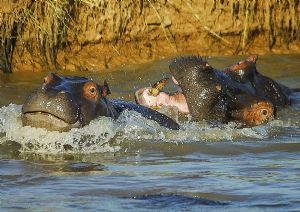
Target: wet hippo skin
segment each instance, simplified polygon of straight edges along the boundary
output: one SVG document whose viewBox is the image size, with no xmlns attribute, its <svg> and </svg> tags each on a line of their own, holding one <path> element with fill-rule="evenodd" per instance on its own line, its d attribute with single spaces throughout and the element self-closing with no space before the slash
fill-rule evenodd
<svg viewBox="0 0 300 212">
<path fill-rule="evenodd" d="M 136 111 L 146 118 L 158 122 L 160 125 L 174 130 L 179 129 L 179 125 L 172 119 L 156 111 L 140 105 L 133 103 L 120 100 L 110 100 L 106 97 L 110 92 L 108 85 L 105 80 L 103 85 L 100 85 L 91 80 L 84 77 L 62 77 L 52 73 L 45 77 L 43 85 L 34 91 L 25 101 L 22 108 L 22 119 L 23 125 L 27 125 L 35 127 L 45 128 L 49 130 L 67 131 L 73 128 L 81 127 L 88 124 L 93 119 L 99 116 L 111 117 L 114 119 L 118 118 L 121 112 L 127 109 Z"/>
<path fill-rule="evenodd" d="M 289 95 L 292 90 L 259 73 L 256 68 L 257 56 L 252 56 L 240 62 L 221 71 L 215 69 L 208 64 L 203 58 L 193 56 L 178 58 L 172 61 L 170 65 L 170 71 L 180 86 L 186 99 L 191 115 L 197 120 L 205 119 L 211 121 L 217 120 L 224 122 L 235 120 L 239 121 L 248 126 L 252 126 L 261 124 L 267 121 L 274 116 L 276 109 L 290 104 Z"/>
<path fill-rule="evenodd" d="M 218 70 L 209 65 L 205 59 L 195 56 L 180 57 L 175 59 L 171 62 L 169 67 L 173 77 L 173 81 L 180 86 L 182 92 L 176 92 L 176 99 L 168 100 L 174 95 L 161 92 L 154 96 L 144 90 L 147 88 L 140 89 L 135 93 L 136 101 L 140 104 L 150 106 L 157 104 L 165 105 L 166 99 L 168 104 L 174 106 L 178 107 L 180 112 L 186 113 L 185 106 L 187 105 L 188 111 L 195 121 L 206 120 L 210 122 L 218 122 L 225 123 L 231 121 L 236 121 L 241 123 L 246 126 L 255 126 L 266 122 L 272 118 L 275 114 L 276 110 L 291 103 L 290 97 L 292 90 L 285 86 L 259 73 L 256 68 L 257 56 L 253 55 L 223 70 Z M 155 89 L 155 85 L 151 87 L 146 89 Z"/>
</svg>

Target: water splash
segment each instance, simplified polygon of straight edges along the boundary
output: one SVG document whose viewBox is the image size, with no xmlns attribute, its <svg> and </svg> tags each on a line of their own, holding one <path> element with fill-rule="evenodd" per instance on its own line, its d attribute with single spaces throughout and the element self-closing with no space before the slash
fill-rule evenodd
<svg viewBox="0 0 300 212">
<path fill-rule="evenodd" d="M 25 152 L 48 153 L 59 153 L 67 151 L 78 152 L 85 152 L 89 153 L 94 152 L 112 152 L 117 151 L 121 148 L 117 146 L 109 145 L 109 141 L 116 135 L 116 129 L 114 121 L 111 120 L 111 118 L 103 117 L 93 120 L 89 125 L 79 129 L 75 128 L 67 132 L 48 131 L 45 129 L 39 128 L 35 128 L 28 126 L 23 127 L 21 119 L 21 106 L 11 104 L 10 106 L 0 108 L 0 131 L 2 135 L 0 138 L 0 142 L 10 140 L 18 142 L 22 145 L 21 151 Z"/>
<path fill-rule="evenodd" d="M 198 123 L 187 121 L 180 123 L 181 129 L 177 131 L 167 129 L 158 125 L 156 122 L 146 119 L 136 112 L 132 111 L 124 111 L 116 121 L 108 117 L 100 117 L 94 120 L 88 125 L 79 129 L 75 128 L 67 132 L 48 131 L 41 128 L 35 128 L 27 126 L 23 127 L 21 119 L 21 105 L 10 104 L 9 106 L 0 108 L 0 142 L 10 141 L 14 141 L 22 145 L 20 151 L 25 152 L 29 152 L 53 154 L 66 152 L 79 153 L 115 152 L 120 150 L 124 141 L 164 142 L 183 143 L 207 141 L 223 141 L 258 140 L 268 138 L 274 134 L 274 127 L 278 128 L 289 127 L 295 123 L 278 120 L 274 120 L 266 125 L 250 128 L 238 128 L 235 123 L 230 123 L 226 125 L 214 126 L 209 125 L 204 122 L 198 122 Z"/>
</svg>

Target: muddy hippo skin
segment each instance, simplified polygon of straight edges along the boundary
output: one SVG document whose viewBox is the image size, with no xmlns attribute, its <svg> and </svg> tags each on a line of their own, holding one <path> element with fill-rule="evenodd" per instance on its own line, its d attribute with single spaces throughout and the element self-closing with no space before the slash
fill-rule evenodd
<svg viewBox="0 0 300 212">
<path fill-rule="evenodd" d="M 91 80 L 83 77 L 61 77 L 52 73 L 45 77 L 43 85 L 32 93 L 26 100 L 22 108 L 22 121 L 24 126 L 27 125 L 35 127 L 44 128 L 49 130 L 66 131 L 86 125 L 93 119 L 99 116 L 111 117 L 117 119 L 121 112 L 127 109 L 136 111 L 146 118 L 156 121 L 162 126 L 172 129 L 179 129 L 179 125 L 174 121 L 168 117 L 156 111 L 137 104 L 120 100 L 108 100 L 107 95 L 111 93 L 106 82 L 102 85 L 97 84 Z"/>
<path fill-rule="evenodd" d="M 247 126 L 253 126 L 261 124 L 267 121 L 274 116 L 276 109 L 290 104 L 289 96 L 293 92 L 287 87 L 282 85 L 267 77 L 260 74 L 256 68 L 257 56 L 252 56 L 232 66 L 228 67 L 221 71 L 215 69 L 208 64 L 203 58 L 194 56 L 175 58 L 171 63 L 169 67 L 176 83 L 178 83 L 183 92 L 177 94 L 185 97 L 189 112 L 195 120 L 206 120 L 210 122 L 220 122 L 237 121 Z M 144 99 L 148 100 L 149 93 L 141 93 L 141 91 L 136 91 L 136 99 L 140 100 Z M 152 104 L 156 101 L 152 98 L 151 102 L 143 101 Z M 161 102 L 161 97 L 157 94 L 160 100 L 156 102 Z M 180 106 L 184 106 L 184 101 Z"/>
</svg>

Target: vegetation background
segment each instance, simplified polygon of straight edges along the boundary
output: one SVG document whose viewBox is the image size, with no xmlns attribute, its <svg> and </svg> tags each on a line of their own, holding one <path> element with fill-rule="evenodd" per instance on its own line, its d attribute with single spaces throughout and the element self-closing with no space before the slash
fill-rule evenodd
<svg viewBox="0 0 300 212">
<path fill-rule="evenodd" d="M 79 70 L 100 71 L 124 63 L 141 63 L 161 58 L 184 54 L 217 55 L 249 54 L 254 53 L 262 54 L 275 53 L 300 53 L 300 14 L 300 7 L 299 0 L 205 0 L 198 1 L 192 0 L 56 0 L 1 0 L 0 5 L 0 70 L 5 73 L 21 71 L 38 71 L 51 68 L 73 70 Z"/>
</svg>

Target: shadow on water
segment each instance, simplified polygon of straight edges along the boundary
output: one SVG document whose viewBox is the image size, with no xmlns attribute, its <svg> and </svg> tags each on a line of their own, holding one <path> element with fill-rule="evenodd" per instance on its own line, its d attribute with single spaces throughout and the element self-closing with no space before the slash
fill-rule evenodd
<svg viewBox="0 0 300 212">
<path fill-rule="evenodd" d="M 185 209 L 198 205 L 218 206 L 222 206 L 230 204 L 228 203 L 210 200 L 205 198 L 193 197 L 186 196 L 175 194 L 155 194 L 153 195 L 148 195 L 134 196 L 133 199 L 137 200 L 141 200 L 140 206 L 138 207 L 145 207 L 150 209 L 161 208 L 161 209 L 168 208 L 180 209 L 187 208 Z"/>
</svg>

